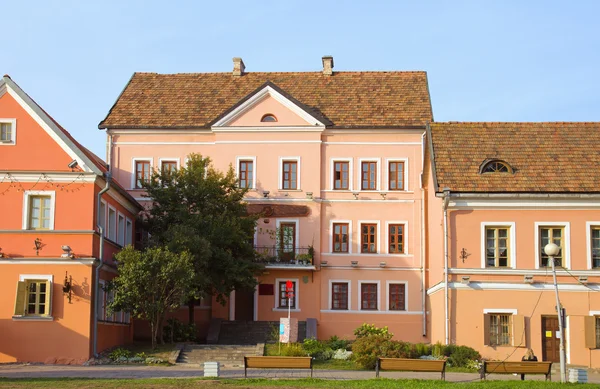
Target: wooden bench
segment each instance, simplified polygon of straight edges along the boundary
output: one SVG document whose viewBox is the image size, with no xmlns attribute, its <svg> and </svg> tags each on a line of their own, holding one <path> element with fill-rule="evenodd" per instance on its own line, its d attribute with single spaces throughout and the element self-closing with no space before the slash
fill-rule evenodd
<svg viewBox="0 0 600 389">
<path fill-rule="evenodd" d="M 310 369 L 310 376 L 313 377 L 313 367 L 312 363 L 313 359 L 310 357 L 294 357 L 272 356 L 244 356 L 244 374 L 247 379 L 247 368 L 268 369 L 276 368 L 279 369 Z"/>
<path fill-rule="evenodd" d="M 445 374 L 446 360 L 435 360 L 413 359 L 391 358 L 378 358 L 376 365 L 376 377 L 379 377 L 380 370 L 410 371 L 423 372 L 437 372 L 441 373 L 441 379 L 445 381 Z"/>
<path fill-rule="evenodd" d="M 517 362 L 497 361 L 484 361 L 480 373 L 481 380 L 485 380 L 487 374 L 495 373 L 504 374 L 543 374 L 546 376 L 546 380 L 551 380 L 551 370 L 552 362 L 546 362 L 524 361 Z"/>
</svg>

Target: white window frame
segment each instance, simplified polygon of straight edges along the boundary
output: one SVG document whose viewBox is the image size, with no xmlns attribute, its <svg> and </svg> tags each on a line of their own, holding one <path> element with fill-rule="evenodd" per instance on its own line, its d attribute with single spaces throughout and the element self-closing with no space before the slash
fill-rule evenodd
<svg viewBox="0 0 600 389">
<path fill-rule="evenodd" d="M 353 239 L 352 220 L 330 220 L 329 231 L 329 254 L 334 255 L 346 256 L 352 254 Z M 334 229 L 333 225 L 340 223 L 348 223 L 348 253 L 334 252 L 333 249 L 333 243 Z"/>
<path fill-rule="evenodd" d="M 179 170 L 180 168 L 180 158 L 176 157 L 172 157 L 174 158 L 159 158 L 159 168 L 162 173 L 162 162 L 176 162 L 176 169 Z"/>
<path fill-rule="evenodd" d="M 50 196 L 51 208 L 49 224 L 48 230 L 54 230 L 55 222 L 56 203 L 55 199 L 56 193 L 55 191 L 37 191 L 25 190 L 23 198 L 23 213 L 22 228 L 24 230 L 28 230 L 29 228 L 30 211 L 29 206 L 31 196 Z"/>
<path fill-rule="evenodd" d="M 374 312 L 381 311 L 381 282 L 378 280 L 358 280 L 358 291 L 357 289 L 358 298 L 357 296 L 358 305 L 357 309 L 360 311 L 370 312 Z M 362 284 L 377 284 L 377 310 L 363 309 L 362 306 Z"/>
<path fill-rule="evenodd" d="M 49 274 L 19 274 L 19 282 L 25 282 L 29 280 L 39 280 L 46 281 L 50 284 L 48 287 L 50 291 L 50 298 L 48 310 L 48 314 L 43 316 L 31 315 L 25 315 L 22 317 L 35 321 L 37 320 L 34 318 L 41 318 L 38 320 L 46 320 L 53 319 L 53 306 L 52 299 L 54 298 L 53 287 L 53 275 Z M 26 300 L 28 297 L 27 290 L 26 292 Z"/>
<path fill-rule="evenodd" d="M 353 191 L 353 158 L 341 158 L 343 157 L 338 158 L 332 157 L 330 160 L 330 190 L 338 192 L 349 192 Z M 335 162 L 349 162 L 348 170 L 349 168 L 348 174 L 348 178 L 349 182 L 348 185 L 348 189 L 335 189 Z"/>
<path fill-rule="evenodd" d="M 592 249 L 591 245 L 592 241 L 591 236 L 591 228 L 594 227 L 600 227 L 600 221 L 589 221 L 587 222 L 586 223 L 586 235 L 587 257 L 587 269 L 590 270 L 595 269 L 593 268 L 592 257 Z"/>
<path fill-rule="evenodd" d="M 328 306 L 327 311 L 336 312 L 343 312 L 352 311 L 352 297 L 351 299 L 352 293 L 352 284 L 351 280 L 345 279 L 332 279 L 328 280 L 329 285 L 328 290 Z M 343 310 L 333 309 L 332 304 L 333 300 L 332 296 L 333 292 L 332 288 L 334 283 L 348 283 L 348 295 L 347 310 Z"/>
<path fill-rule="evenodd" d="M 385 310 L 389 312 L 408 312 L 408 302 L 409 304 L 408 295 L 408 282 L 406 281 L 388 281 L 390 280 L 386 281 L 386 308 Z M 394 284 L 403 284 L 405 289 L 404 291 L 405 293 L 405 303 L 404 310 L 390 310 L 390 298 L 389 300 L 390 286 L 390 285 Z"/>
<path fill-rule="evenodd" d="M 110 204 L 108 204 L 106 220 L 106 237 L 110 240 L 114 242 L 116 242 L 117 236 L 117 211 L 115 207 Z M 115 217 L 114 224 L 114 226 L 111 226 L 111 222 L 110 218 L 111 212 L 112 210 Z"/>
<path fill-rule="evenodd" d="M 0 118 L 0 123 L 5 124 L 3 123 L 11 124 L 11 140 L 8 142 L 4 142 L 0 141 L 0 146 L 12 146 L 16 145 L 16 118 Z"/>
<path fill-rule="evenodd" d="M 239 183 L 240 177 L 240 172 L 239 170 L 240 162 L 245 161 L 252 161 L 253 165 L 253 176 L 252 185 L 247 189 L 256 189 L 257 177 L 257 167 L 256 156 L 236 156 L 236 161 L 235 170 L 238 181 Z"/>
<path fill-rule="evenodd" d="M 300 219 L 298 218 L 289 218 L 287 219 L 277 219 L 276 222 L 276 231 L 280 231 L 280 227 L 281 223 L 295 223 L 296 226 L 295 231 L 295 253 L 298 254 L 300 245 Z M 279 233 L 277 233 L 276 240 L 276 242 L 279 242 L 280 236 L 279 238 Z"/>
<path fill-rule="evenodd" d="M 385 222 L 385 228 L 386 232 L 385 237 L 385 253 L 390 255 L 397 256 L 403 256 L 408 255 L 409 251 L 408 250 L 408 221 L 404 220 L 400 220 L 396 221 L 391 220 Z M 399 254 L 397 253 L 389 253 L 389 224 L 403 224 L 404 226 L 403 248 L 403 252 Z"/>
<path fill-rule="evenodd" d="M 564 227 L 564 238 L 565 246 L 563 252 L 563 266 L 567 269 L 571 269 L 570 246 L 570 222 L 553 222 L 549 221 L 547 222 L 534 222 L 535 229 L 534 233 L 535 245 L 535 269 L 539 269 L 541 256 L 540 249 L 540 242 L 539 229 L 542 227 Z"/>
<path fill-rule="evenodd" d="M 286 157 L 279 157 L 279 165 L 278 172 L 279 170 L 278 185 L 278 189 L 286 191 L 301 191 L 301 156 L 288 156 Z M 283 163 L 288 161 L 296 161 L 297 165 L 297 189 L 283 189 Z"/>
<path fill-rule="evenodd" d="M 358 173 L 357 176 L 358 181 L 357 182 L 357 190 L 363 192 L 377 192 L 381 191 L 382 186 L 381 185 L 381 158 L 372 157 L 374 158 L 359 158 L 357 168 Z M 365 190 L 362 189 L 362 162 L 377 162 L 376 181 L 376 186 L 374 190 L 369 189 Z"/>
<path fill-rule="evenodd" d="M 385 190 L 395 192 L 405 192 L 409 191 L 408 184 L 409 183 L 408 178 L 408 168 L 409 162 L 408 158 L 386 158 L 385 167 Z M 403 190 L 391 190 L 389 187 L 389 162 L 404 162 L 403 183 Z"/>
<path fill-rule="evenodd" d="M 130 191 L 131 190 L 140 190 L 143 188 L 136 188 L 136 163 L 139 162 L 149 162 L 151 171 L 152 171 L 153 167 L 153 158 L 151 157 L 133 157 L 132 160 L 131 181 Z"/>
<path fill-rule="evenodd" d="M 271 311 L 278 312 L 284 311 L 287 312 L 288 308 L 279 308 L 280 299 L 280 295 L 279 284 L 283 282 L 285 284 L 288 280 L 296 283 L 295 298 L 295 308 L 288 310 L 294 312 L 301 312 L 300 305 L 300 293 L 299 291 L 300 287 L 300 283 L 298 278 L 276 278 L 275 283 L 276 292 L 275 299 L 275 303 L 274 307 Z"/>
<path fill-rule="evenodd" d="M 122 246 L 125 246 L 125 241 L 126 221 L 126 217 L 121 212 L 117 212 L 117 243 Z M 118 222 L 121 220 L 122 221 L 122 225 Z"/>
<path fill-rule="evenodd" d="M 381 242 L 380 224 L 380 220 L 358 220 L 358 236 L 357 241 L 358 245 L 357 254 L 364 255 L 364 256 L 371 255 L 382 255 L 380 242 Z M 362 253 L 362 224 L 376 224 L 377 228 L 376 233 L 377 233 L 376 242 L 376 253 Z"/>
<path fill-rule="evenodd" d="M 499 267 L 487 267 L 486 242 L 486 227 L 498 228 L 505 227 L 509 228 L 509 241 L 510 247 L 509 246 L 510 253 L 509 260 L 510 266 L 506 267 L 508 268 L 517 269 L 516 241 L 516 222 L 489 221 L 481 222 L 481 234 L 480 238 L 481 242 L 481 269 L 503 269 Z M 538 267 L 539 265 L 539 257 L 538 259 Z"/>
<path fill-rule="evenodd" d="M 127 216 L 125 219 L 125 238 L 124 243 L 125 241 L 125 246 L 134 244 L 133 243 L 133 235 L 134 231 L 133 226 L 133 222 Z M 127 227 L 128 223 L 131 227 L 131 230 L 128 234 Z"/>
</svg>

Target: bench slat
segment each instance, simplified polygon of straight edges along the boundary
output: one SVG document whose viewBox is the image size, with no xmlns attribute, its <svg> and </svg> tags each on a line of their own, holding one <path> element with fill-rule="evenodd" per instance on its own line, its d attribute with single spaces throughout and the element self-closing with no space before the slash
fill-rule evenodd
<svg viewBox="0 0 600 389">
<path fill-rule="evenodd" d="M 440 372 L 444 371 L 445 361 L 441 360 L 430 360 L 408 359 L 384 358 L 380 358 L 380 369 L 383 370 L 414 371 L 435 372 Z"/>
<path fill-rule="evenodd" d="M 311 369 L 311 362 L 312 358 L 308 357 L 288 357 L 266 356 L 255 356 L 253 357 L 245 357 L 246 368 L 290 368 L 307 369 Z"/>
<path fill-rule="evenodd" d="M 552 363 L 550 362 L 485 362 L 485 373 L 494 373 L 509 374 L 513 373 L 530 374 L 548 374 L 550 371 Z"/>
</svg>

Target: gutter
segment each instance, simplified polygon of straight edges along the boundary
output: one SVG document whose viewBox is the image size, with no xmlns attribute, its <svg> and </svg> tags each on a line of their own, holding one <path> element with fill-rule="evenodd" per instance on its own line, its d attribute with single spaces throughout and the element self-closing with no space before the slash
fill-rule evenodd
<svg viewBox="0 0 600 389">
<path fill-rule="evenodd" d="M 445 345 L 449 345 L 449 309 L 448 286 L 448 223 L 447 212 L 450 194 L 450 189 L 446 187 L 443 190 L 443 226 L 444 254 L 444 289 L 445 303 L 444 307 L 445 315 Z"/>
<path fill-rule="evenodd" d="M 420 262 L 421 272 L 421 278 L 422 286 L 421 284 L 422 300 L 422 336 L 427 337 L 427 326 L 426 303 L 426 292 L 425 269 L 425 252 L 426 248 L 425 239 L 425 191 L 423 179 L 424 165 L 425 162 L 424 157 L 424 145 L 426 133 L 424 132 L 422 136 L 422 159 L 421 186 L 421 238 Z"/>
<path fill-rule="evenodd" d="M 100 212 L 102 195 L 107 192 L 108 192 L 111 186 L 111 175 L 110 171 L 105 174 L 106 183 L 104 188 L 97 194 L 97 227 L 100 235 L 99 250 L 99 264 L 96 268 L 94 284 L 94 293 L 95 303 L 93 306 L 94 311 L 93 316 L 93 356 L 98 357 L 97 347 L 98 349 L 98 311 L 97 307 L 98 303 L 100 270 L 105 264 L 103 260 L 104 250 L 104 229 L 100 223 L 101 217 Z"/>
</svg>

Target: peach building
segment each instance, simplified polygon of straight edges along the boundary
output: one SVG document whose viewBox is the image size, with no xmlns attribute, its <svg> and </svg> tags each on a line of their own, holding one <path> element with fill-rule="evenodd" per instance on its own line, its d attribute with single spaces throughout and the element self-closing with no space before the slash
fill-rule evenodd
<svg viewBox="0 0 600 389">
<path fill-rule="evenodd" d="M 599 368 L 600 364 L 600 269 L 600 199 L 597 169 L 600 159 L 593 147 L 600 141 L 600 123 L 432 123 L 428 131 L 430 142 L 428 152 L 433 163 L 426 168 L 428 224 L 427 244 L 429 253 L 428 306 L 431 311 L 431 340 L 475 347 L 485 358 L 520 360 L 527 348 L 532 348 L 540 360 L 559 362 L 559 338 L 558 317 L 551 267 L 542 248 L 552 241 L 562 249 L 555 259 L 561 304 L 566 313 L 565 328 L 566 359 L 568 364 Z"/>
<path fill-rule="evenodd" d="M 323 57 L 323 71 L 279 73 L 246 72 L 242 59 L 235 58 L 233 73 L 175 74 L 135 73 L 99 128 L 107 130 L 109 155 L 115 179 L 139 202 L 148 201 L 139 183 L 153 169 L 170 169 L 183 166 L 190 152 L 210 156 L 218 169 L 225 170 L 231 165 L 237 171 L 241 185 L 251 189 L 246 199 L 252 212 L 263 212 L 255 235 L 255 245 L 266 267 L 257 290 L 233 292 L 225 307 L 207 302 L 196 315 L 196 322 L 207 323 L 212 318 L 242 321 L 274 321 L 286 316 L 289 307 L 292 316 L 301 320 L 316 319 L 319 339 L 334 335 L 350 338 L 355 328 L 365 322 L 388 326 L 397 338 L 413 342 L 429 341 L 425 288 L 425 253 L 423 249 L 425 226 L 423 173 L 426 124 L 432 117 L 426 74 L 422 72 L 333 72 L 333 57 Z M 295 297 L 290 299 L 285 297 L 285 283 L 292 281 Z"/>
<path fill-rule="evenodd" d="M 116 276 L 116 268 L 111 257 L 123 246 L 132 242 L 135 220 L 141 206 L 118 184 L 107 185 L 107 165 L 82 146 L 38 105 L 7 75 L 0 80 L 0 215 L 0 279 L 4 287 L 0 304 L 0 362 L 82 363 L 90 358 L 94 353 L 133 340 L 129 315 L 118 312 L 108 317 L 105 308 L 106 295 L 97 285 Z M 101 239 L 98 225 L 103 228 L 105 236 Z"/>
</svg>

